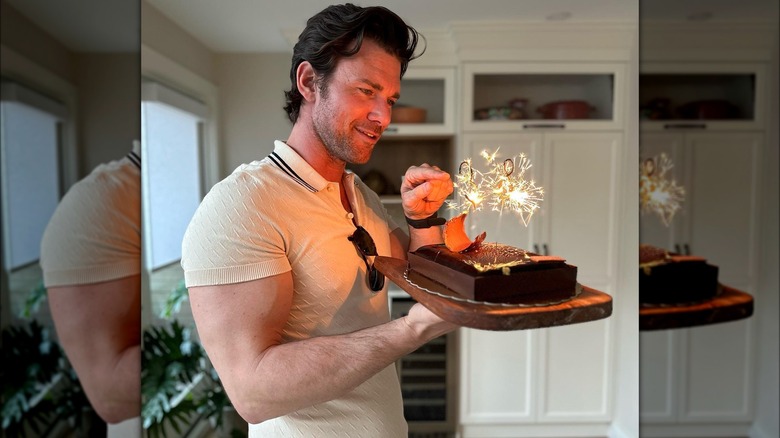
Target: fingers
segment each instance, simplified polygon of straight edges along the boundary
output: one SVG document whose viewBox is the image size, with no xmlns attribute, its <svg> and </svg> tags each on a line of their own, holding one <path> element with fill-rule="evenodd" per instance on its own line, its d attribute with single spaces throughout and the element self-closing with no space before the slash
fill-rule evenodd
<svg viewBox="0 0 780 438">
<path fill-rule="evenodd" d="M 406 216 L 414 219 L 428 217 L 439 209 L 454 189 L 450 175 L 437 167 L 425 163 L 419 166 L 411 166 L 405 174 L 401 185 L 402 203 Z"/>
<path fill-rule="evenodd" d="M 404 193 L 418 186 L 430 181 L 444 182 L 450 186 L 452 182 L 449 174 L 436 166 L 431 166 L 426 163 L 419 166 L 412 166 L 408 168 L 402 180 L 401 188 L 401 192 Z"/>
<path fill-rule="evenodd" d="M 419 166 L 412 166 L 408 168 L 404 176 L 404 182 L 407 183 L 413 187 L 429 180 L 450 180 L 450 175 L 446 172 L 442 171 L 438 166 L 431 166 L 426 163 Z"/>
</svg>

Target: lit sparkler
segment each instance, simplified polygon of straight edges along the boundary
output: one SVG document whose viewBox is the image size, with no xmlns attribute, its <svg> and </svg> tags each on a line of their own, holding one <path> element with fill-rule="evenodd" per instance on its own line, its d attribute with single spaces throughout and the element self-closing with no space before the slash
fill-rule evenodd
<svg viewBox="0 0 780 438">
<path fill-rule="evenodd" d="M 502 162 L 497 162 L 498 149 L 492 153 L 484 150 L 480 155 L 484 158 L 491 169 L 485 174 L 474 168 L 470 159 L 464 160 L 461 164 L 454 185 L 458 190 L 458 201 L 448 201 L 449 207 L 465 213 L 481 210 L 485 203 L 490 206 L 492 210 L 502 213 L 506 209 L 518 214 L 527 227 L 533 214 L 539 208 L 539 204 L 543 199 L 543 189 L 535 184 L 533 180 L 525 180 L 525 174 L 531 166 L 530 161 L 523 153 L 512 159 L 507 159 Z"/>
<path fill-rule="evenodd" d="M 685 191 L 683 187 L 677 185 L 676 181 L 667 179 L 666 173 L 672 168 L 673 164 L 666 154 L 662 154 L 653 158 L 649 158 L 640 164 L 640 210 L 642 214 L 650 212 L 657 214 L 665 226 L 669 226 L 675 213 L 681 208 L 681 203 L 684 199 Z"/>
</svg>

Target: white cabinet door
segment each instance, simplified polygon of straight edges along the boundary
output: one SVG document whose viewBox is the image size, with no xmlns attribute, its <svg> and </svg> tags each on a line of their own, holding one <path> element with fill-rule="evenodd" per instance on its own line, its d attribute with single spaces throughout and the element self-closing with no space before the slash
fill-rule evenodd
<svg viewBox="0 0 780 438">
<path fill-rule="evenodd" d="M 607 423 L 610 419 L 613 388 L 611 384 L 614 339 L 612 321 L 608 319 L 548 329 L 505 333 L 463 330 L 461 340 L 461 423 L 466 425 Z M 500 146 L 501 158 L 507 158 L 523 152 L 532 160 L 533 165 L 528 175 L 544 187 L 545 197 L 539 212 L 534 215 L 528 228 L 510 214 L 484 220 L 483 213 L 472 214 L 476 229 L 470 235 L 486 229 L 488 241 L 497 241 L 533 250 L 534 246 L 545 247 L 550 254 L 560 255 L 578 267 L 578 281 L 608 293 L 614 283 L 616 232 L 616 174 L 622 135 L 618 133 L 522 133 L 511 134 L 465 134 L 461 149 L 476 162 L 482 149 L 493 151 Z"/>
<path fill-rule="evenodd" d="M 689 203 L 690 219 L 690 234 L 688 239 L 691 253 L 705 257 L 713 264 L 719 267 L 719 282 L 754 294 L 757 247 L 757 201 L 760 147 L 763 136 L 755 133 L 687 133 L 685 143 L 691 192 Z M 687 344 L 685 363 L 685 396 L 681 414 L 682 421 L 745 421 L 750 419 L 751 407 L 753 356 L 752 342 L 753 318 L 729 323 L 694 328 L 681 332 Z"/>
<path fill-rule="evenodd" d="M 534 422 L 536 409 L 534 395 L 536 390 L 538 372 L 535 367 L 538 347 L 537 331 L 530 330 L 498 332 L 469 329 L 462 329 L 460 333 L 460 423 L 465 424 L 497 424 Z"/>
<path fill-rule="evenodd" d="M 652 212 L 645 212 L 640 214 L 639 225 L 639 243 L 651 245 L 676 252 L 684 252 L 683 243 L 687 234 L 686 228 L 688 212 L 687 208 L 689 203 L 684 200 L 690 198 L 689 185 L 686 180 L 683 142 L 685 138 L 683 133 L 676 132 L 644 132 L 640 134 L 639 161 L 637 166 L 649 159 L 654 159 L 664 153 L 674 166 L 663 176 L 668 180 L 672 180 L 686 189 L 685 198 L 681 204 L 681 208 L 676 212 L 669 226 L 664 225 L 660 217 Z"/>
<path fill-rule="evenodd" d="M 543 243 L 548 253 L 565 257 L 567 262 L 578 267 L 578 282 L 612 294 L 615 274 L 617 195 L 616 179 L 618 158 L 622 135 L 618 133 L 545 133 L 543 145 L 544 171 L 542 181 L 546 194 L 547 209 L 543 218 Z M 540 421 L 560 422 L 608 420 L 611 400 L 611 360 L 613 340 L 612 318 L 587 323 L 553 328 L 540 332 L 540 380 L 545 386 L 540 389 Z"/>
<path fill-rule="evenodd" d="M 731 322 L 684 329 L 680 332 L 684 354 L 679 397 L 680 403 L 680 423 L 715 423 L 746 422 L 752 419 L 753 380 L 754 356 L 752 344 L 753 319 L 744 319 Z"/>
<path fill-rule="evenodd" d="M 690 192 L 689 206 L 691 223 L 689 241 L 691 253 L 705 257 L 713 264 L 719 266 L 719 282 L 741 289 L 752 285 L 756 259 L 757 199 L 760 147 L 763 136 L 755 133 L 688 133 L 686 137 L 686 148 L 689 154 Z"/>
<path fill-rule="evenodd" d="M 528 226 L 524 225 L 521 219 L 511 212 L 506 212 L 501 213 L 493 211 L 487 205 L 480 212 L 470 212 L 467 218 L 467 232 L 472 238 L 483 231 L 487 232 L 486 241 L 491 242 L 498 242 L 518 247 L 534 252 L 534 245 L 540 245 L 540 223 L 545 210 L 549 208 L 547 200 L 542 200 L 539 211 L 532 216 Z M 483 151 L 494 152 L 498 149 L 497 160 L 512 158 L 522 153 L 526 155 L 531 161 L 532 167 L 526 172 L 526 179 L 533 179 L 538 182 L 542 172 L 541 149 L 543 138 L 542 134 L 524 133 L 517 134 L 464 134 L 463 141 L 465 156 L 461 159 L 471 158 L 473 166 L 481 171 L 485 172 L 489 170 L 484 159 L 479 155 Z"/>
<path fill-rule="evenodd" d="M 546 208 L 543 212 L 543 241 L 549 253 L 564 257 L 570 263 L 578 267 L 578 281 L 586 285 L 599 286 L 611 283 L 614 276 L 616 237 L 617 162 L 622 135 L 615 133 L 549 133 L 544 136 L 544 167 L 542 183 L 546 194 Z"/>
<path fill-rule="evenodd" d="M 675 176 L 686 188 L 686 196 L 681 213 L 669 229 L 652 223 L 656 218 L 644 216 L 640 218 L 640 234 L 642 242 L 677 250 L 677 246 L 693 254 L 707 258 L 708 262 L 719 267 L 719 282 L 752 293 L 756 268 L 759 158 L 762 135 L 748 132 L 670 132 L 666 133 L 642 133 L 639 157 L 647 157 L 663 151 L 675 160 Z M 755 352 L 752 340 L 753 318 L 726 323 L 660 332 L 643 333 L 640 338 L 640 415 L 643 422 L 668 425 L 692 432 L 701 423 L 736 424 L 750 420 L 752 413 L 753 373 Z"/>
<path fill-rule="evenodd" d="M 678 332 L 674 330 L 662 330 L 660 331 L 641 332 L 639 336 L 640 380 L 640 398 L 639 402 L 640 410 L 640 420 L 641 424 L 658 423 L 671 423 L 676 421 L 678 417 L 678 397 L 680 361 Z"/>
</svg>

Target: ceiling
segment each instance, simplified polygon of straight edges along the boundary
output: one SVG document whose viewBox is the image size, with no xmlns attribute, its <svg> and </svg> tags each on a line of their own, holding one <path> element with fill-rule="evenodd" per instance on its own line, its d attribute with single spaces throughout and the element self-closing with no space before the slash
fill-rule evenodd
<svg viewBox="0 0 780 438">
<path fill-rule="evenodd" d="M 290 50 L 283 35 L 285 30 L 302 29 L 307 18 L 335 1 L 331 0 L 145 0 L 215 52 L 282 52 Z M 637 8 L 636 0 L 382 0 L 369 3 L 353 0 L 357 4 L 381 4 L 391 9 L 418 29 L 445 29 L 450 22 L 495 20 L 552 21 L 566 14 L 568 21 L 612 20 L 631 21 L 636 20 Z M 140 14 L 138 0 L 3 0 L 76 52 L 136 51 L 140 40 L 138 18 Z M 640 0 L 641 20 L 660 20 L 683 21 L 691 14 L 709 14 L 711 21 L 736 20 L 765 20 L 769 17 L 778 20 L 778 0 Z"/>
</svg>

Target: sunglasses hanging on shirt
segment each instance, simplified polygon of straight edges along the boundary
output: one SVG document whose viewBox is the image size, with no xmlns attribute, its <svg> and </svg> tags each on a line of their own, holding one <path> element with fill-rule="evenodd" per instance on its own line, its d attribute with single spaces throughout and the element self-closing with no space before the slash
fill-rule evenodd
<svg viewBox="0 0 780 438">
<path fill-rule="evenodd" d="M 374 241 L 368 232 L 361 226 L 357 226 L 355 232 L 348 238 L 355 246 L 358 250 L 367 267 L 367 282 L 369 287 L 372 291 L 377 292 L 383 288 L 385 280 L 384 275 L 377 270 L 373 265 L 368 263 L 367 256 L 376 256 L 378 255 Z"/>
</svg>

